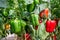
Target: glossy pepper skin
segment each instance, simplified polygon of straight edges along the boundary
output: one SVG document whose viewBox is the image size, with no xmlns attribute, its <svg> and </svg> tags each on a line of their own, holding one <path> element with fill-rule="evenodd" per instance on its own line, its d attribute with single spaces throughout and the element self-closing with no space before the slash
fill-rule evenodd
<svg viewBox="0 0 60 40">
<path fill-rule="evenodd" d="M 47 20 L 46 23 L 46 31 L 50 33 L 53 32 L 56 27 L 56 21 L 54 20 Z"/>
<path fill-rule="evenodd" d="M 21 33 L 21 27 L 25 27 L 26 24 L 25 21 L 17 19 L 12 19 L 10 22 L 11 28 L 11 32 L 14 33 Z"/>
<path fill-rule="evenodd" d="M 14 21 L 14 19 L 10 21 L 11 29 L 12 34 L 13 33 L 17 33 L 21 32 L 21 27 L 20 20 L 16 19 Z"/>
<path fill-rule="evenodd" d="M 46 17 L 47 18 L 48 17 L 49 9 L 47 8 L 43 10 L 39 13 L 40 18 L 42 18 Z"/>
<path fill-rule="evenodd" d="M 35 26 L 39 25 L 39 16 L 36 14 L 31 14 L 31 18 L 30 16 L 31 20 L 32 23 L 34 27 Z"/>
</svg>

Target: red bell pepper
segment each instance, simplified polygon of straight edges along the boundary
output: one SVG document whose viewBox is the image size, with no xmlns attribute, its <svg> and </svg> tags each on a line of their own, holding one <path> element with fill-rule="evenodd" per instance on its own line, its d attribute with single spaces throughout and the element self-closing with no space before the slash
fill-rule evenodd
<svg viewBox="0 0 60 40">
<path fill-rule="evenodd" d="M 56 27 L 56 21 L 54 20 L 47 20 L 46 23 L 46 31 L 50 33 L 53 32 Z"/>
<path fill-rule="evenodd" d="M 47 17 L 46 18 L 48 17 L 49 9 L 47 8 L 43 10 L 42 10 L 39 15 L 40 17 L 41 18 Z"/>
</svg>

